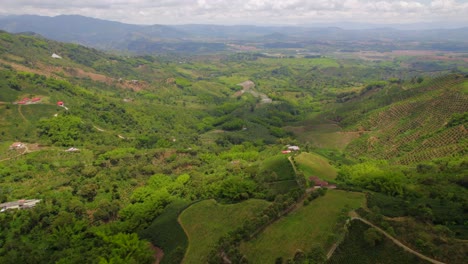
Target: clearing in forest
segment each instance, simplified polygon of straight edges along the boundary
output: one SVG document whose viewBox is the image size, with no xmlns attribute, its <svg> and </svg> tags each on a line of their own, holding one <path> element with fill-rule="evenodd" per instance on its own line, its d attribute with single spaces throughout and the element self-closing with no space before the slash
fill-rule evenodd
<svg viewBox="0 0 468 264">
<path fill-rule="evenodd" d="M 355 139 L 359 138 L 364 132 L 358 131 L 342 131 L 342 128 L 336 124 L 332 123 L 321 123 L 319 124 L 306 124 L 298 126 L 290 126 L 284 127 L 284 129 L 293 133 L 294 133 L 301 142 L 308 143 L 317 148 L 335 149 L 344 150 L 348 144 Z"/>
<path fill-rule="evenodd" d="M 189 244 L 183 262 L 192 264 L 203 263 L 207 263 L 207 256 L 221 237 L 229 232 L 234 230 L 240 226 L 247 219 L 253 217 L 268 206 L 269 202 L 262 200 L 252 199 L 241 203 L 224 205 L 218 203 L 214 200 L 208 200 L 197 203 L 188 208 L 179 216 L 179 220 L 188 237 Z"/>
<path fill-rule="evenodd" d="M 301 250 L 306 252 L 318 245 L 327 250 L 334 241 L 329 241 L 341 212 L 344 208 L 351 210 L 362 206 L 365 200 L 365 194 L 338 190 L 329 190 L 325 196 L 316 199 L 306 206 L 302 206 L 269 226 L 255 238 L 247 242 L 242 243 L 240 247 L 241 253 L 245 255 L 250 263 L 274 263 L 279 256 L 285 259 L 292 258 L 297 250 Z"/>
</svg>

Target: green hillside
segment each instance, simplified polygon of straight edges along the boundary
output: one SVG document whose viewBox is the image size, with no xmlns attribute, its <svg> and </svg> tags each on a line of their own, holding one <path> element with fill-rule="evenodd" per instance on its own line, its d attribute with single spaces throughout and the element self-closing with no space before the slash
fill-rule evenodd
<svg viewBox="0 0 468 264">
<path fill-rule="evenodd" d="M 363 195 L 359 193 L 350 193 L 339 191 L 329 191 L 324 197 L 320 197 L 313 201 L 309 205 L 299 208 L 268 227 L 257 237 L 246 243 L 241 244 L 240 248 L 242 252 L 251 263 L 273 263 L 278 258 L 286 259 L 290 258 L 292 259 L 297 251 L 308 252 L 315 247 L 322 248 L 328 248 L 333 240 L 334 230 L 340 228 L 334 225 L 339 221 L 342 213 L 362 206 L 364 199 Z"/>
<path fill-rule="evenodd" d="M 348 95 L 351 99 L 344 103 L 336 103 L 332 111 L 326 111 L 318 117 L 300 123 L 301 126 L 291 126 L 287 129 L 298 135 L 299 139 L 320 148 L 327 148 L 340 150 L 350 157 L 357 158 L 385 159 L 397 164 L 411 165 L 420 162 L 452 155 L 463 155 L 467 148 L 466 141 L 467 135 L 465 114 L 468 110 L 468 95 L 465 90 L 468 83 L 467 77 L 462 75 L 449 75 L 427 80 L 420 83 L 392 83 L 370 84 L 359 93 L 352 93 Z M 328 130 L 324 126 L 330 126 L 330 120 L 335 120 L 334 126 L 338 129 Z"/>
<path fill-rule="evenodd" d="M 338 248 L 331 259 L 325 263 L 389 263 L 430 263 L 410 254 L 399 248 L 382 235 L 375 235 L 372 237 L 372 230 L 373 229 L 358 221 L 354 221 L 349 228 L 349 233 L 347 233 L 346 238 Z"/>
<path fill-rule="evenodd" d="M 324 253 L 344 236 L 344 224 L 350 210 L 362 206 L 363 216 L 420 252 L 450 263 L 458 263 L 465 251 L 467 209 L 467 135 L 468 77 L 460 65 L 464 60 L 448 60 L 442 64 L 433 58 L 417 58 L 427 71 L 414 70 L 411 58 L 397 56 L 376 61 L 354 56 L 268 56 L 256 52 L 197 56 L 168 55 L 162 56 L 120 56 L 72 44 L 60 43 L 29 34 L 11 34 L 0 32 L 0 227 L 0 263 L 154 263 L 155 258 L 162 263 L 199 263 L 239 262 L 251 259 L 258 263 L 294 259 L 297 263 L 316 254 L 321 262 Z M 335 185 L 317 189 L 302 181 L 314 175 Z M 354 248 L 345 241 L 337 259 L 345 258 Z M 33 208 L 16 210 L 34 199 L 40 200 Z M 301 151 L 283 152 L 288 145 L 298 145 Z M 436 74 L 430 66 L 439 65 Z M 385 256 L 383 249 L 374 254 Z M 62 58 L 51 58 L 53 52 Z"/>
<path fill-rule="evenodd" d="M 260 200 L 250 200 L 239 204 L 225 205 L 219 204 L 212 200 L 200 202 L 191 206 L 180 215 L 180 221 L 189 238 L 189 246 L 182 263 L 206 263 L 210 252 L 213 248 L 219 238 L 225 234 L 236 229 L 246 220 L 254 216 L 257 212 L 262 210 L 268 206 L 268 202 Z"/>
</svg>

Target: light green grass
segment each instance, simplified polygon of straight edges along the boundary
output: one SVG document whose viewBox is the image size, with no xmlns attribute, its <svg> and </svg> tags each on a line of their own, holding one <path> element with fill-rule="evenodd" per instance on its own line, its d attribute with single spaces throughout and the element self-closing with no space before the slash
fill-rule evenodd
<svg viewBox="0 0 468 264">
<path fill-rule="evenodd" d="M 294 126 L 288 126 L 284 127 L 285 130 L 294 133 L 300 142 L 307 143 L 311 144 L 313 147 L 331 149 L 344 150 L 349 143 L 356 138 L 360 137 L 360 134 L 356 132 L 346 132 L 342 131 L 342 128 L 335 124 L 330 123 L 326 123 L 310 124 L 314 122 L 312 119 L 297 124 Z"/>
<path fill-rule="evenodd" d="M 330 247 L 329 237 L 332 233 L 339 216 L 342 209 L 348 206 L 350 210 L 362 206 L 365 200 L 364 194 L 335 190 L 329 190 L 325 196 L 317 198 L 308 205 L 300 208 L 279 220 L 268 227 L 256 238 L 246 243 L 242 243 L 240 246 L 241 253 L 246 255 L 249 263 L 274 263 L 276 258 L 281 257 L 284 259 L 292 258 L 298 249 L 306 252 L 316 245 L 326 248 Z"/>
<path fill-rule="evenodd" d="M 463 82 L 462 87 L 462 89 L 463 93 L 468 94 L 468 81 L 464 81 L 466 82 Z"/>
<path fill-rule="evenodd" d="M 311 176 L 317 176 L 322 179 L 327 180 L 331 180 L 335 179 L 337 175 L 337 171 L 334 167 L 330 165 L 329 161 L 325 158 L 315 153 L 310 153 L 304 152 L 295 157 L 295 159 L 298 165 L 298 169 L 303 172 L 306 178 L 308 178 Z"/>
<path fill-rule="evenodd" d="M 218 78 L 220 82 L 225 83 L 231 85 L 236 85 L 245 81 L 249 80 L 249 77 L 243 76 L 229 76 L 231 77 L 226 76 L 222 76 Z"/>
<path fill-rule="evenodd" d="M 266 65 L 276 64 L 278 65 L 296 67 L 312 67 L 316 66 L 320 68 L 337 67 L 339 67 L 339 65 L 336 61 L 336 60 L 329 58 L 314 58 L 310 59 L 302 58 L 262 58 L 258 60 Z"/>
<path fill-rule="evenodd" d="M 245 220 L 253 216 L 268 206 L 270 202 L 252 199 L 241 203 L 226 205 L 220 204 L 213 200 L 208 200 L 197 203 L 188 208 L 179 216 L 179 220 L 188 237 L 189 245 L 184 258 L 183 263 L 191 264 L 206 263 L 208 255 L 218 241 L 220 237 L 240 226 Z"/>
</svg>

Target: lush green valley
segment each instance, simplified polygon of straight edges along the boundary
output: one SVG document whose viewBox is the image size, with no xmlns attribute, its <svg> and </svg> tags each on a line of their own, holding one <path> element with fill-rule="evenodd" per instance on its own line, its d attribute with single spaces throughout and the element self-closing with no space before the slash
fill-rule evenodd
<svg viewBox="0 0 468 264">
<path fill-rule="evenodd" d="M 357 221 L 349 221 L 350 213 L 368 220 L 410 248 L 430 258 L 447 263 L 464 263 L 468 249 L 468 75 L 466 57 L 444 61 L 414 56 L 381 57 L 377 60 L 336 55 L 271 57 L 260 53 L 231 53 L 201 56 L 119 56 L 73 44 L 65 44 L 33 36 L 0 32 L 0 204 L 0 263 L 160 263 L 343 263 L 344 258 L 356 263 L 426 263 L 414 255 L 409 254 L 376 231 Z M 24 199 L 41 199 L 34 208 L 10 209 L 6 203 Z"/>
</svg>

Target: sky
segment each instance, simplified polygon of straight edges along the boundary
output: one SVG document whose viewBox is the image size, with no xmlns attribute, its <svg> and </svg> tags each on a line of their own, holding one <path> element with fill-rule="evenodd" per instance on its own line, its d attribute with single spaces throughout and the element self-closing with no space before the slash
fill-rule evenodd
<svg viewBox="0 0 468 264">
<path fill-rule="evenodd" d="M 228 25 L 239 24 L 262 25 L 305 25 L 343 23 L 400 24 L 427 23 L 439 24 L 443 26 L 456 26 L 463 27 L 468 26 L 468 0 L 379 0 L 375 1 L 367 0 L 0 0 L 0 14 L 4 15 L 21 14 L 30 14 L 48 16 L 54 16 L 64 14 L 75 14 L 97 18 L 135 24 L 217 24 Z"/>
</svg>

